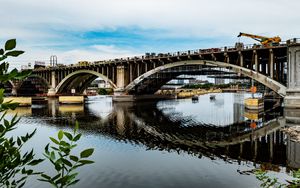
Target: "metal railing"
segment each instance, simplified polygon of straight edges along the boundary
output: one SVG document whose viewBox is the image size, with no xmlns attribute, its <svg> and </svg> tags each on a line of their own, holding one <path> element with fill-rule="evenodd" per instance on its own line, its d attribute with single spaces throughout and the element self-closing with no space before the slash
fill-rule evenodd
<svg viewBox="0 0 300 188">
<path fill-rule="evenodd" d="M 198 49 L 183 51 L 172 52 L 164 53 L 145 53 L 145 55 L 130 57 L 112 59 L 104 60 L 90 62 L 85 66 L 94 65 L 109 64 L 116 63 L 120 63 L 130 61 L 136 61 L 147 60 L 163 58 L 168 58 L 184 56 L 195 55 L 199 55 L 215 53 L 230 52 L 234 51 L 247 50 L 259 49 L 270 48 L 259 44 L 245 44 L 241 43 L 241 46 L 228 46 L 217 48 L 212 48 Z M 272 46 L 272 48 L 281 47 L 287 46 L 288 44 L 299 43 L 300 43 L 300 38 L 295 38 L 290 40 L 281 42 L 276 46 Z M 76 67 L 81 66 L 83 65 L 76 64 L 73 64 L 64 66 L 65 67 Z M 56 67 L 52 67 L 50 68 L 54 68 Z M 49 68 L 44 68 L 47 69 Z"/>
</svg>

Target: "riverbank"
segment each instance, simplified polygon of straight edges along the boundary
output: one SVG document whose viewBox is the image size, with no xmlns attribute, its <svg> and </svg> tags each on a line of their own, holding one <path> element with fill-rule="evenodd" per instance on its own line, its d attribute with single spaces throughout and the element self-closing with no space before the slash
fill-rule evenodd
<svg viewBox="0 0 300 188">
<path fill-rule="evenodd" d="M 222 89 L 208 89 L 210 90 L 202 89 L 181 89 L 177 91 L 173 90 L 160 90 L 155 94 L 160 95 L 167 95 L 165 94 L 176 96 L 178 98 L 188 98 L 192 97 L 196 95 L 202 95 L 212 93 L 222 93 Z"/>
<path fill-rule="evenodd" d="M 189 89 L 187 90 L 182 90 L 178 93 L 177 94 L 177 98 L 189 98 L 195 95 L 202 95 L 212 93 L 222 93 L 222 90 L 220 89 L 211 89 L 207 90 L 203 89 Z"/>
</svg>

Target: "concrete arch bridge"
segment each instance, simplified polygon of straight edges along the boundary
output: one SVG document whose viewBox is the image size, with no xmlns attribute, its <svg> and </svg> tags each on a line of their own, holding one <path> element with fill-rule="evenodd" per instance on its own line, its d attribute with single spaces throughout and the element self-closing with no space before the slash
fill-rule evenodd
<svg viewBox="0 0 300 188">
<path fill-rule="evenodd" d="M 59 66 L 47 68 L 33 69 L 33 75 L 39 77 L 41 82 L 48 86 L 48 95 L 69 94 L 73 88 L 79 94 L 95 79 L 99 77 L 107 81 L 115 91 L 116 94 L 125 95 L 131 95 L 152 94 L 171 79 L 176 77 L 184 72 L 189 72 L 186 67 L 198 67 L 200 72 L 203 68 L 212 67 L 222 67 L 251 78 L 263 84 L 283 97 L 292 96 L 291 100 L 297 98 L 300 90 L 300 74 L 296 73 L 300 71 L 300 42 L 295 39 L 277 46 L 267 47 L 254 45 L 252 46 L 241 46 L 237 48 L 228 48 L 230 47 L 191 50 L 182 52 L 159 54 L 147 54 L 140 57 L 124 58 L 105 61 L 96 61 L 90 63 L 66 66 Z"/>
</svg>

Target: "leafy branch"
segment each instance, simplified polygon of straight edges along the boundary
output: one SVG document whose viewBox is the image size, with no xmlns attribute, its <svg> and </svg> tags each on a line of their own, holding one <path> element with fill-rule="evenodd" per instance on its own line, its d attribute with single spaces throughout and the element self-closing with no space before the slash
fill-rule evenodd
<svg viewBox="0 0 300 188">
<path fill-rule="evenodd" d="M 33 150 L 26 152 L 22 155 L 21 150 L 24 144 L 35 134 L 36 130 L 28 134 L 14 138 L 15 137 L 8 137 L 7 134 L 8 133 L 16 128 L 16 124 L 19 122 L 20 118 L 19 119 L 16 113 L 9 122 L 5 117 L 7 113 L 7 110 L 13 110 L 20 104 L 9 101 L 4 103 L 4 90 L 2 87 L 0 90 L 0 187 L 21 187 L 25 185 L 27 177 L 31 175 L 36 175 L 41 173 L 39 172 L 34 172 L 30 166 L 34 166 L 38 164 L 44 160 L 42 159 L 35 159 L 34 156 Z M 18 72 L 16 68 L 11 71 L 8 71 L 9 67 L 9 63 L 4 62 L 0 64 L 0 83 L 3 84 L 10 80 L 17 79 L 22 79 L 26 77 L 30 74 L 30 71 Z M 16 46 L 16 40 L 14 39 L 6 41 L 4 49 L 0 49 L 0 61 L 5 60 L 8 56 L 16 57 L 24 53 L 24 51 L 14 50 Z"/>
<path fill-rule="evenodd" d="M 76 178 L 78 174 L 75 170 L 79 167 L 88 164 L 94 163 L 93 161 L 85 159 L 92 155 L 95 149 L 91 148 L 81 151 L 80 156 L 72 155 L 72 150 L 77 146 L 76 142 L 81 138 L 81 133 L 77 134 L 78 128 L 78 122 L 76 122 L 75 127 L 73 134 L 60 130 L 57 135 L 57 139 L 52 137 L 50 139 L 54 145 L 49 145 L 49 144 L 45 147 L 45 151 L 44 155 L 51 163 L 54 167 L 57 172 L 53 177 L 45 173 L 41 174 L 42 179 L 38 179 L 41 181 L 47 182 L 58 188 L 67 187 L 75 184 L 80 180 Z"/>
</svg>

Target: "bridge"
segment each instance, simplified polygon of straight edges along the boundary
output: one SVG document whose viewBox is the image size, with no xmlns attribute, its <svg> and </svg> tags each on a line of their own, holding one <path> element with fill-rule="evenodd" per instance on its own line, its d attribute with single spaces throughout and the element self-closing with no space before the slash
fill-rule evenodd
<svg viewBox="0 0 300 188">
<path fill-rule="evenodd" d="M 82 93 L 89 84 L 97 78 L 101 78 L 109 83 L 114 90 L 116 96 L 132 96 L 155 93 L 162 85 L 181 74 L 180 69 L 188 67 L 195 67 L 200 70 L 209 67 L 222 67 L 239 74 L 253 79 L 266 86 L 280 95 L 285 98 L 285 105 L 292 107 L 300 107 L 300 72 L 300 43 L 298 39 L 293 39 L 275 46 L 266 47 L 259 45 L 248 45 L 250 46 L 238 45 L 235 47 L 228 47 L 192 50 L 182 52 L 170 53 L 148 54 L 139 57 L 123 58 L 105 61 L 98 61 L 87 63 L 83 65 L 55 66 L 44 68 L 34 69 L 32 74 L 28 79 L 31 79 L 31 84 L 40 86 L 37 92 L 46 93 L 50 96 L 65 94 L 70 94 L 75 91 L 78 94 Z M 13 93 L 21 93 L 28 83 L 27 79 L 17 84 L 13 83 Z M 176 69 L 178 71 L 169 71 Z"/>
</svg>

